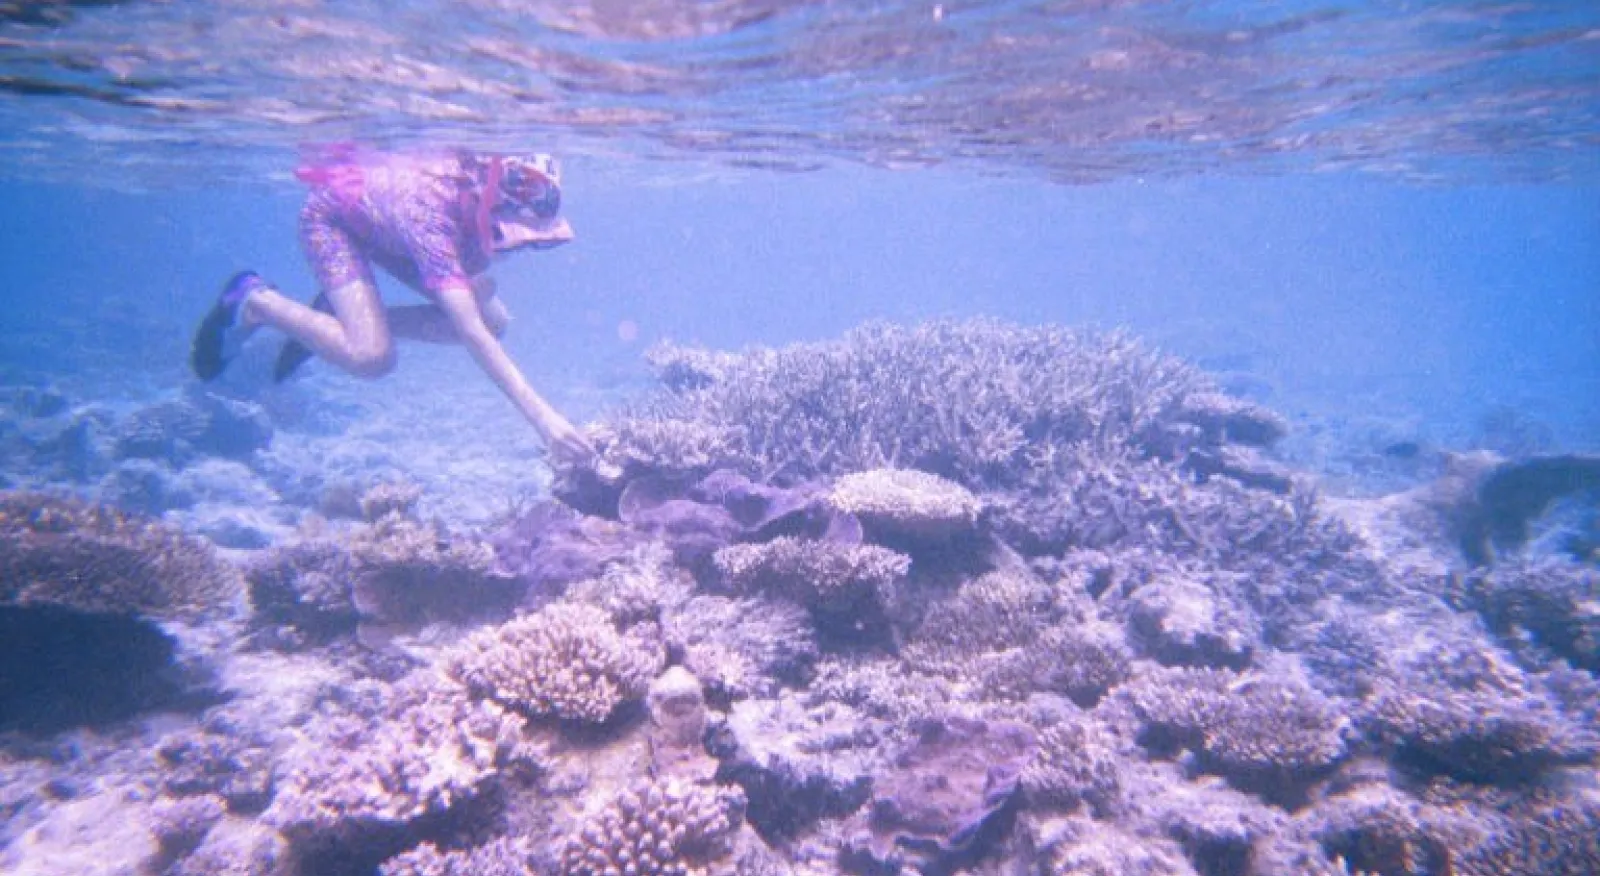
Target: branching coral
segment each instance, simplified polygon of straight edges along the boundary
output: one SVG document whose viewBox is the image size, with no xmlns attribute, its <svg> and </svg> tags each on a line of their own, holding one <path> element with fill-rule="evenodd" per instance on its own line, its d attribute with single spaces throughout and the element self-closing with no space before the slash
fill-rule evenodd
<svg viewBox="0 0 1600 876">
<path fill-rule="evenodd" d="M 1552 807 L 1491 836 L 1486 843 L 1460 857 L 1457 870 L 1463 876 L 1586 876 L 1600 871 L 1600 806 L 1591 801 L 1576 805 Z"/>
<path fill-rule="evenodd" d="M 1034 758 L 1021 774 L 1021 786 L 1032 806 L 1067 809 L 1085 805 L 1098 814 L 1105 814 L 1113 807 L 1121 790 L 1122 756 L 1118 739 L 1102 725 L 1087 715 L 1072 715 L 1039 731 L 1039 748 Z"/>
<path fill-rule="evenodd" d="M 908 572 L 910 560 L 902 554 L 874 545 L 841 545 L 825 541 L 811 541 L 784 536 L 766 543 L 730 545 L 717 551 L 715 559 L 718 568 L 735 588 L 743 592 L 762 593 L 790 599 L 809 607 L 833 610 L 846 610 L 866 605 L 883 605 L 889 601 L 895 584 Z"/>
<path fill-rule="evenodd" d="M 1220 670 L 1154 671 L 1119 689 L 1145 724 L 1143 741 L 1151 748 L 1186 747 L 1195 749 L 1210 767 L 1230 777 L 1248 782 L 1264 777 L 1307 777 L 1333 764 L 1345 753 L 1344 729 L 1348 722 L 1338 713 L 1333 703 L 1314 690 L 1282 677 L 1253 674 L 1240 675 Z"/>
<path fill-rule="evenodd" d="M 1362 713 L 1362 724 L 1371 735 L 1395 749 L 1410 767 L 1476 781 L 1517 783 L 1528 780 L 1554 765 L 1591 760 L 1600 748 L 1600 740 L 1592 729 L 1578 726 L 1513 661 L 1477 636 L 1441 629 L 1414 643 L 1412 656 L 1396 665 L 1387 676 L 1377 681 Z"/>
<path fill-rule="evenodd" d="M 742 822 L 744 798 L 738 788 L 712 787 L 672 780 L 642 784 L 623 791 L 609 805 L 581 827 L 560 852 L 557 876 L 610 876 L 621 872 L 641 876 L 685 876 L 731 856 L 734 835 Z"/>
<path fill-rule="evenodd" d="M 603 610 L 584 604 L 556 603 L 540 611 L 472 634 L 443 657 L 447 671 L 477 694 L 531 715 L 546 715 L 591 722 L 604 722 L 620 704 L 642 698 L 663 663 L 659 645 L 623 637 Z"/>
<path fill-rule="evenodd" d="M 232 609 L 241 589 L 238 574 L 217 559 L 208 546 L 158 521 L 75 500 L 25 493 L 0 493 L 0 605 L 36 606 L 52 605 L 87 613 L 126 613 L 157 617 L 181 617 Z"/>
<path fill-rule="evenodd" d="M 329 835 L 347 837 L 369 829 L 403 825 L 424 815 L 445 811 L 476 795 L 483 783 L 512 758 L 523 722 L 492 702 L 474 700 L 456 684 L 425 668 L 393 685 L 363 680 L 341 690 L 340 696 L 302 730 L 277 764 L 274 799 L 261 818 L 294 839 Z"/>
<path fill-rule="evenodd" d="M 1018 481 L 1029 467 L 1027 447 L 1065 447 L 1082 442 L 1106 446 L 1135 441 L 1154 425 L 1174 416 L 1184 396 L 1205 386 L 1197 372 L 1175 360 L 1149 351 L 1122 335 L 1015 326 L 993 321 L 934 322 L 912 328 L 878 325 L 858 329 L 836 343 L 813 344 L 715 357 L 682 348 L 660 351 L 654 357 L 668 391 L 655 408 L 626 415 L 616 424 L 619 435 L 650 421 L 692 424 L 702 433 L 721 429 L 720 442 L 697 442 L 702 458 L 767 479 L 796 480 L 881 468 L 918 469 L 951 478 L 971 488 Z M 660 470 L 683 464 L 683 453 L 650 460 Z M 638 442 L 622 440 L 620 464 L 638 455 Z"/>
</svg>

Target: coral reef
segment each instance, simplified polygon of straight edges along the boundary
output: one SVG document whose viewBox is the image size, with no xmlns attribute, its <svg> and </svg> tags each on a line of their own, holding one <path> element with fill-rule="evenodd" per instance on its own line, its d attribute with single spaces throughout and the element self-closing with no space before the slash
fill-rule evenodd
<svg viewBox="0 0 1600 876">
<path fill-rule="evenodd" d="M 415 500 L 408 491 L 395 496 L 393 486 L 380 486 L 362 501 L 382 514 L 348 532 L 311 529 L 296 541 L 270 549 L 247 565 L 246 576 L 258 621 L 280 626 L 316 643 L 356 629 L 378 631 L 416 626 L 435 621 L 463 622 L 505 616 L 523 595 L 523 582 L 496 571 L 494 550 L 486 541 L 448 533 L 438 524 L 419 521 L 405 515 Z"/>
<path fill-rule="evenodd" d="M 297 732 L 295 741 L 279 758 L 273 781 L 274 798 L 261 817 L 295 843 L 310 844 L 331 838 L 344 841 L 404 825 L 426 815 L 441 813 L 471 799 L 513 756 L 523 721 L 492 702 L 472 699 L 463 688 L 425 668 L 393 684 L 364 679 L 341 689 L 318 716 Z"/>
<path fill-rule="evenodd" d="M 1073 715 L 1063 720 L 1043 727 L 1038 734 L 1038 749 L 1034 758 L 1022 771 L 1019 781 L 1031 807 L 1072 810 L 1082 805 L 1101 816 L 1109 814 L 1116 806 L 1121 790 L 1125 746 L 1105 727 L 1088 715 Z"/>
<path fill-rule="evenodd" d="M 1531 646 L 1593 673 L 1600 673 L 1600 569 L 1563 559 L 1547 559 L 1541 562 L 1514 562 L 1476 571 L 1466 578 L 1466 598 L 1507 646 L 1527 648 Z"/>
<path fill-rule="evenodd" d="M 166 513 L 168 524 L 43 494 L 0 492 L 0 870 L 24 873 L 455 876 L 910 873 L 1164 874 L 1168 876 L 1410 876 L 1591 873 L 1596 867 L 1600 641 L 1587 457 L 1427 456 L 1445 471 L 1440 483 L 1387 499 L 1331 498 L 1272 454 L 1286 420 L 1123 336 L 977 322 L 863 328 L 836 342 L 727 354 L 665 346 L 653 354 L 663 384 L 594 430 L 600 464 L 559 470 L 548 500 L 537 483 L 496 518 L 479 485 L 504 480 L 505 468 L 470 468 L 449 497 L 418 489 L 464 471 L 418 450 L 342 435 L 331 474 L 282 449 L 298 436 L 253 427 L 258 411 L 198 393 L 117 416 L 46 394 L 5 394 L 0 445 L 53 479 Z M 482 510 L 481 530 L 426 517 L 454 501 Z M 249 586 L 248 625 L 238 616 L 239 568 Z M 35 484 L 8 459 L 3 477 Z"/>
<path fill-rule="evenodd" d="M 849 638 L 869 637 L 882 631 L 884 609 L 895 600 L 895 586 L 908 572 L 911 560 L 902 554 L 874 545 L 841 545 L 826 541 L 813 541 L 783 536 L 766 543 L 729 545 L 715 552 L 716 566 L 736 592 L 769 595 L 794 601 L 835 622 L 824 624 L 823 632 L 832 631 Z"/>
<path fill-rule="evenodd" d="M 822 818 L 845 816 L 857 810 L 869 797 L 878 741 L 885 729 L 885 723 L 837 703 L 810 708 L 791 695 L 768 700 L 747 700 L 734 704 L 724 721 L 710 734 L 710 750 L 721 762 L 715 779 L 741 787 L 747 796 L 749 822 L 764 837 L 775 842 L 792 839 L 812 827 Z"/>
<path fill-rule="evenodd" d="M 621 704 L 641 699 L 663 663 L 658 643 L 624 637 L 604 611 L 586 604 L 555 603 L 539 611 L 472 634 L 442 658 L 448 672 L 479 695 L 532 716 L 550 716 L 588 722 L 604 722 Z"/>
</svg>

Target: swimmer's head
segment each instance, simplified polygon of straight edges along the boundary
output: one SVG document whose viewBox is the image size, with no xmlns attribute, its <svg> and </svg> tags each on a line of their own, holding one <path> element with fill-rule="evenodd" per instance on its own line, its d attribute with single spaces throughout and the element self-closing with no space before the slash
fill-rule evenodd
<svg viewBox="0 0 1600 876">
<path fill-rule="evenodd" d="M 559 212 L 561 201 L 559 168 L 554 158 L 544 154 L 507 156 L 503 157 L 495 213 L 508 218 L 520 216 L 530 219 L 550 219 Z"/>
<path fill-rule="evenodd" d="M 558 215 L 561 206 L 560 173 L 555 158 L 542 154 L 501 156 L 498 177 L 498 185 L 487 225 L 492 247 L 497 252 L 504 253 L 526 248 L 544 249 L 570 241 L 573 237 L 570 225 Z"/>
</svg>

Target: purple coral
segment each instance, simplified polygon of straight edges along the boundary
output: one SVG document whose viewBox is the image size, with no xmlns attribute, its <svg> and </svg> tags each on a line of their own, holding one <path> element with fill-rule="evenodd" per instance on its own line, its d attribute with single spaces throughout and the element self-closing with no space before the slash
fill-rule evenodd
<svg viewBox="0 0 1600 876">
<path fill-rule="evenodd" d="M 855 831 L 846 845 L 846 865 L 858 866 L 861 858 L 892 869 L 909 864 L 922 871 L 947 872 L 959 863 L 971 862 L 992 850 L 992 843 L 1003 833 L 1024 770 L 1034 758 L 1038 744 L 1034 731 L 1025 724 L 1005 721 L 983 721 L 951 716 L 922 722 L 916 740 L 896 756 L 891 767 L 876 778 L 868 809 L 852 823 Z"/>
</svg>

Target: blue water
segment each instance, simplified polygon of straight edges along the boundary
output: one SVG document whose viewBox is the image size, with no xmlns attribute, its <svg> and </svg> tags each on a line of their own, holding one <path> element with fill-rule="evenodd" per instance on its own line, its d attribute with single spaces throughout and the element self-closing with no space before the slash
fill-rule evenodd
<svg viewBox="0 0 1600 876">
<path fill-rule="evenodd" d="M 1207 177 L 1061 186 L 935 169 L 895 172 L 845 166 L 807 174 L 754 174 L 638 184 L 579 154 L 569 161 L 566 209 L 580 237 L 568 248 L 513 259 L 496 269 L 519 323 L 506 342 L 537 380 L 560 397 L 569 383 L 612 383 L 637 370 L 641 348 L 662 337 L 727 348 L 833 337 L 865 320 L 984 314 L 1020 321 L 1119 326 L 1217 369 L 1249 371 L 1269 386 L 1265 400 L 1289 413 L 1386 417 L 1448 446 L 1469 447 L 1484 413 L 1508 407 L 1552 429 L 1558 447 L 1600 447 L 1600 183 L 1416 185 L 1358 175 Z M 292 186 L 128 194 L 54 184 L 10 183 L 0 219 L 0 281 L 6 291 L 0 359 L 9 378 L 105 382 L 107 391 L 157 394 L 183 384 L 188 334 L 224 277 L 248 266 L 307 298 L 313 286 L 294 231 L 299 192 Z M 406 351 L 402 367 L 426 385 L 424 362 L 456 370 L 436 350 Z M 638 340 L 621 341 L 616 328 L 626 320 L 639 326 Z"/>
</svg>

